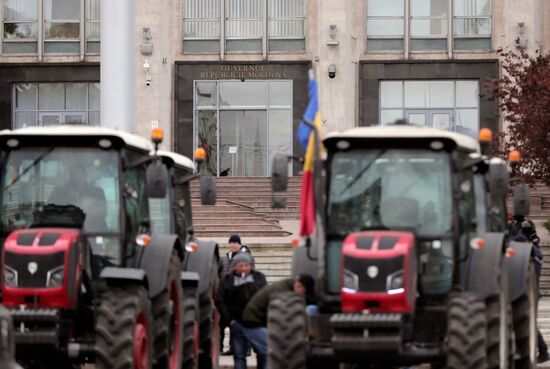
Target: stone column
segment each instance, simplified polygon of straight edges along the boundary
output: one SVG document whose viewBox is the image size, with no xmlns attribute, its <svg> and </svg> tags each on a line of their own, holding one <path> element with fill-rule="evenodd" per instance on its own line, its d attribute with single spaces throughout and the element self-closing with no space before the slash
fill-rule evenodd
<svg viewBox="0 0 550 369">
<path fill-rule="evenodd" d="M 101 122 L 103 126 L 128 132 L 133 132 L 134 112 L 133 81 L 134 77 L 133 63 L 134 39 L 134 0 L 102 0 L 100 4 L 101 8 L 101 60 L 100 73 L 101 91 L 100 95 L 101 111 Z"/>
</svg>

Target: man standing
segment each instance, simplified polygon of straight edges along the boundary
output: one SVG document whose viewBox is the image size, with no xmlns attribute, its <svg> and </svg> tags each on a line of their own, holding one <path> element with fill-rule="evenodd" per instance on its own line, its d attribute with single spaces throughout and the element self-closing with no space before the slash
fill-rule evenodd
<svg viewBox="0 0 550 369">
<path fill-rule="evenodd" d="M 229 326 L 232 339 L 232 347 L 235 366 L 235 369 L 247 369 L 246 358 L 249 342 L 244 332 L 242 322 L 242 316 L 246 305 L 259 290 L 267 285 L 266 277 L 263 273 L 253 270 L 253 263 L 251 255 L 245 252 L 240 252 L 233 256 L 230 265 L 232 273 L 225 276 L 222 280 L 219 287 L 216 302 L 221 318 L 224 324 Z M 257 369 L 264 369 L 266 364 L 266 354 L 257 351 Z"/>
<path fill-rule="evenodd" d="M 233 256 L 240 252 L 245 252 L 251 254 L 250 248 L 246 245 L 242 245 L 240 236 L 238 234 L 234 234 L 229 237 L 228 244 L 229 250 L 223 258 L 221 259 L 219 273 L 220 279 L 220 283 L 222 282 L 225 276 L 232 273 L 232 271 L 230 267 Z M 231 335 L 229 342 L 229 349 L 224 352 L 223 347 L 225 335 L 225 329 L 228 326 L 221 319 L 219 323 L 220 329 L 220 344 L 219 344 L 221 355 L 233 355 L 232 348 L 231 339 Z M 254 268 L 254 260 L 253 260 L 252 265 Z"/>
</svg>

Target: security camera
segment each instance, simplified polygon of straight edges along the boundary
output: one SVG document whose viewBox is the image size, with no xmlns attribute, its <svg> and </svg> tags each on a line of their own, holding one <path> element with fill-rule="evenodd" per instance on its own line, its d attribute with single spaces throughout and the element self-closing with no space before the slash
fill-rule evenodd
<svg viewBox="0 0 550 369">
<path fill-rule="evenodd" d="M 328 75 L 331 79 L 335 78 L 336 74 L 336 66 L 333 64 L 331 64 L 328 68 Z"/>
<path fill-rule="evenodd" d="M 151 78 L 150 75 L 147 75 L 146 80 L 146 86 L 150 86 L 151 82 Z"/>
</svg>

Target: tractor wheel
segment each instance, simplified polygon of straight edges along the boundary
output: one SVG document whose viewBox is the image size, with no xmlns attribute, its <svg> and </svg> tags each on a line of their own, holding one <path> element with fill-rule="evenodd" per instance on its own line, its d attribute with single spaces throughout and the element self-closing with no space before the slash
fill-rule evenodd
<svg viewBox="0 0 550 369">
<path fill-rule="evenodd" d="M 123 288 L 113 288 L 102 294 L 100 298 L 100 303 L 97 309 L 97 318 L 95 331 L 96 335 L 96 356 L 95 369 L 152 369 L 153 340 L 151 306 L 147 291 L 144 287 L 134 285 Z"/>
<path fill-rule="evenodd" d="M 306 362 L 307 324 L 305 309 L 305 303 L 302 297 L 291 292 L 285 292 L 276 295 L 270 302 L 268 310 L 268 367 L 271 369 L 306 369 Z"/>
<path fill-rule="evenodd" d="M 485 304 L 475 295 L 471 293 L 456 293 L 450 297 L 448 313 L 447 332 L 447 369 L 487 369 L 486 346 L 487 324 Z"/>
<path fill-rule="evenodd" d="M 530 262 L 527 279 L 527 291 L 512 303 L 512 309 L 516 348 L 516 359 L 515 363 L 516 369 L 534 369 L 536 365 L 537 333 L 536 319 L 537 301 L 537 294 L 536 277 L 533 262 Z"/>
<path fill-rule="evenodd" d="M 171 257 L 165 286 L 161 293 L 153 299 L 152 306 L 152 310 L 154 321 L 154 365 L 155 369 L 180 369 L 182 358 L 182 288 L 180 279 L 181 265 L 181 261 L 175 249 Z"/>
<path fill-rule="evenodd" d="M 218 285 L 218 261 L 213 261 L 210 272 L 210 286 L 199 298 L 199 369 L 215 369 L 218 367 L 219 353 L 219 315 L 215 305 L 215 301 Z"/>
<path fill-rule="evenodd" d="M 513 368 L 513 363 L 509 361 L 511 357 L 510 349 L 512 337 L 509 309 L 510 304 L 508 300 L 508 286 L 507 275 L 504 268 L 501 268 L 498 283 L 498 290 L 499 292 L 487 298 L 485 302 L 486 306 L 487 322 L 487 355 L 488 369 L 509 369 Z"/>
<path fill-rule="evenodd" d="M 183 330 L 183 352 L 181 369 L 197 369 L 198 361 L 198 310 L 197 291 L 196 287 L 185 287 L 183 290 L 183 316 L 182 320 Z"/>
</svg>

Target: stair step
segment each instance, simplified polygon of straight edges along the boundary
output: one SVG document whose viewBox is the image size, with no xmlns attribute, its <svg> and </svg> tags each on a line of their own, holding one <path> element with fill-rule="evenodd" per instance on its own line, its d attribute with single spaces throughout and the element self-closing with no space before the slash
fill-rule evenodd
<svg viewBox="0 0 550 369">
<path fill-rule="evenodd" d="M 263 219 L 260 217 L 237 217 L 231 218 L 224 219 L 224 225 L 232 225 L 236 226 L 245 225 L 273 225 L 277 226 L 277 221 L 270 221 Z M 201 225 L 212 225 L 219 224 L 219 219 L 214 217 L 208 218 L 200 217 L 202 218 L 195 218 L 194 216 L 193 221 L 194 226 Z"/>
<path fill-rule="evenodd" d="M 285 237 L 290 235 L 290 233 L 285 231 L 279 230 L 266 230 L 262 231 L 252 230 L 253 231 L 245 230 L 238 230 L 238 234 L 242 237 Z M 233 227 L 232 232 L 225 230 L 195 231 L 195 235 L 199 238 L 210 237 L 227 237 L 228 234 L 236 231 Z"/>
</svg>

